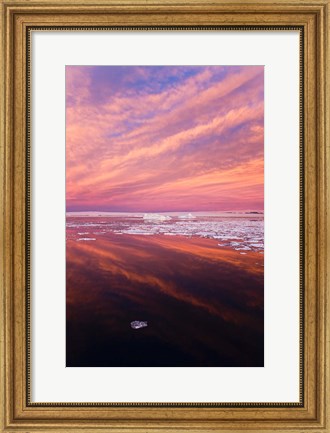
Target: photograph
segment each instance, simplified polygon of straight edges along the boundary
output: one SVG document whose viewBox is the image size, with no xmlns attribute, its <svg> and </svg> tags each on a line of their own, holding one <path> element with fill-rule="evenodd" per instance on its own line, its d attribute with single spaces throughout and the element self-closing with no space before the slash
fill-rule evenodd
<svg viewBox="0 0 330 433">
<path fill-rule="evenodd" d="M 66 367 L 264 367 L 264 65 L 114 66 L 67 66 L 65 70 L 66 114 Z"/>
</svg>

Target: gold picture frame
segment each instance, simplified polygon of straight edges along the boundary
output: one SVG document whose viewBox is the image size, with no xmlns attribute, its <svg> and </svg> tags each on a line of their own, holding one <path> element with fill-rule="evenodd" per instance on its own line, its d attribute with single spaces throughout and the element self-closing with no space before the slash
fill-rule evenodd
<svg viewBox="0 0 330 433">
<path fill-rule="evenodd" d="M 187 0 L 183 2 L 175 0 L 69 0 L 33 0 L 29 1 L 1 0 L 2 37 L 1 74 L 1 202 L 3 210 L 1 265 L 2 269 L 0 316 L 1 320 L 1 394 L 1 431 L 48 432 L 82 431 L 141 432 L 151 433 L 193 431 L 204 433 L 218 431 L 330 432 L 329 309 L 326 298 L 329 294 L 329 217 L 326 210 L 329 199 L 329 36 L 329 0 L 256 1 L 252 0 Z M 29 218 L 30 121 L 29 36 L 33 28 L 63 30 L 113 28 L 141 29 L 162 28 L 196 29 L 201 28 L 289 29 L 299 29 L 301 36 L 302 73 L 301 78 L 301 125 L 300 138 L 303 143 L 303 207 L 300 214 L 304 230 L 301 234 L 303 260 L 301 302 L 301 397 L 299 403 L 237 403 L 233 404 L 181 403 L 110 404 L 86 403 L 31 403 L 30 398 L 30 339 L 29 316 L 30 312 L 29 277 L 30 270 L 29 255 L 30 241 Z"/>
</svg>

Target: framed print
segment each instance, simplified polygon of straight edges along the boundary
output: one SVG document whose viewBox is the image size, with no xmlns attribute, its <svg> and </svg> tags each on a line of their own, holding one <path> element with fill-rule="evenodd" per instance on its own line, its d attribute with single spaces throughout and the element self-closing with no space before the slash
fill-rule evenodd
<svg viewBox="0 0 330 433">
<path fill-rule="evenodd" d="M 263 308 L 263 147 L 263 66 L 138 66 L 66 66 L 66 367 L 264 367 Z M 91 96 L 112 88 L 115 82 L 116 96 L 111 92 L 105 101 L 117 99 L 119 108 L 105 102 L 100 106 L 100 96 Z M 246 151 L 243 162 L 234 157 L 233 143 L 242 143 L 243 136 Z M 252 297 L 244 302 L 230 297 L 233 293 Z M 80 102 L 87 88 L 89 93 L 88 102 Z M 233 82 L 237 98 L 230 97 Z M 86 115 L 89 120 L 86 131 L 83 120 Z M 80 299 L 86 296 L 83 313 Z M 219 99 L 221 89 L 224 95 L 220 106 Z M 95 280 L 100 291 L 95 293 Z M 230 312 L 232 303 L 237 306 Z M 95 186 L 90 190 L 86 184 Z"/>
<path fill-rule="evenodd" d="M 328 312 L 329 266 L 328 250 L 329 146 L 328 66 L 329 0 L 280 2 L 174 1 L 67 1 L 46 0 L 18 3 L 10 0 L 1 2 L 2 31 L 1 107 L 2 228 L 1 377 L 1 431 L 149 431 L 282 431 L 328 432 L 329 428 L 329 323 Z"/>
</svg>

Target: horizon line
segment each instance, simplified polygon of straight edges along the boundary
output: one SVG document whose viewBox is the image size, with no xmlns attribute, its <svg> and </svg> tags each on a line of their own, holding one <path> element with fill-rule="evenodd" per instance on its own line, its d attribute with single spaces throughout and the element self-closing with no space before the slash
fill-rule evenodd
<svg viewBox="0 0 330 433">
<path fill-rule="evenodd" d="M 116 210 L 117 211 L 109 210 L 67 210 L 66 213 L 89 213 L 93 212 L 104 213 L 182 213 L 213 212 L 225 212 L 229 213 L 240 212 L 257 212 L 264 213 L 264 210 L 256 209 L 242 209 L 238 210 L 197 210 L 199 211 L 193 210 L 186 210 L 182 211 L 172 210 L 147 211 L 139 210 L 134 211 L 130 211 L 124 210 L 120 211 Z"/>
</svg>

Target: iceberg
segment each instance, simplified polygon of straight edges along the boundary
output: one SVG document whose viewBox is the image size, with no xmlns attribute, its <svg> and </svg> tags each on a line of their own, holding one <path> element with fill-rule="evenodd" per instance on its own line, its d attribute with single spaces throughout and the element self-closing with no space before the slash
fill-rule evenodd
<svg viewBox="0 0 330 433">
<path fill-rule="evenodd" d="M 210 219 L 196 215 L 191 212 L 173 212 L 173 214 L 163 213 L 141 213 L 137 218 L 132 218 L 130 214 L 115 218 L 107 218 L 103 217 L 98 223 L 96 220 L 91 221 L 83 218 L 73 220 L 67 219 L 67 227 L 71 230 L 68 234 L 68 239 L 73 239 L 80 242 L 94 242 L 106 235 L 112 233 L 119 235 L 123 234 L 127 235 L 150 236 L 163 236 L 167 238 L 178 236 L 208 238 L 217 241 L 219 247 L 227 247 L 237 251 L 248 252 L 262 252 L 264 248 L 264 226 L 263 215 L 258 219 L 247 217 L 243 218 L 231 217 L 213 217 Z"/>
<path fill-rule="evenodd" d="M 157 222 L 155 223 L 167 221 L 173 219 L 169 216 L 165 216 L 165 215 L 150 213 L 152 214 L 144 214 L 143 219 L 144 221 L 153 222 Z"/>
<path fill-rule="evenodd" d="M 132 321 L 131 324 L 131 328 L 134 329 L 138 329 L 149 326 L 147 321 Z"/>
<path fill-rule="evenodd" d="M 181 215 L 177 218 L 182 219 L 196 219 L 196 217 L 190 213 L 186 215 Z"/>
</svg>

